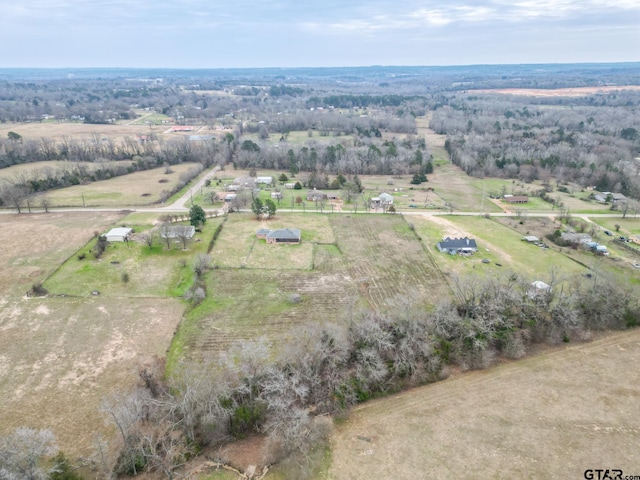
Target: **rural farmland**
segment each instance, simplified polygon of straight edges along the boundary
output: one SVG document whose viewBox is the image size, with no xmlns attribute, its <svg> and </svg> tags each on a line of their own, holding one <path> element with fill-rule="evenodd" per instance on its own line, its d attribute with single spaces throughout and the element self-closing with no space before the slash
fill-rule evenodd
<svg viewBox="0 0 640 480">
<path fill-rule="evenodd" d="M 70 480 L 126 478 L 307 480 L 311 479 L 581 477 L 588 468 L 619 467 L 631 475 L 636 464 L 638 379 L 632 367 L 637 356 L 640 319 L 640 103 L 636 84 L 640 65 L 581 64 L 544 66 L 407 67 L 229 70 L 83 70 L 68 76 L 60 71 L 0 71 L 0 398 L 0 478 L 17 479 L 14 442 L 33 445 L 36 438 L 51 439 L 33 453 L 33 479 L 62 480 L 46 469 L 53 466 Z"/>
</svg>

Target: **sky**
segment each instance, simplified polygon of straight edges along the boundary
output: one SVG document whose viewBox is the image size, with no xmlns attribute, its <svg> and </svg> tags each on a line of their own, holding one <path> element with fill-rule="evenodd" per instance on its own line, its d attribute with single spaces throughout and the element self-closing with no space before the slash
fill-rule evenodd
<svg viewBox="0 0 640 480">
<path fill-rule="evenodd" d="M 640 0 L 451 0 L 318 0 L 310 2 L 303 0 L 172 0 L 1 0 L 0 5 L 0 68 L 36 67 L 49 68 L 117 67 L 164 68 L 303 67 L 390 65 L 450 65 L 640 61 Z"/>
</svg>

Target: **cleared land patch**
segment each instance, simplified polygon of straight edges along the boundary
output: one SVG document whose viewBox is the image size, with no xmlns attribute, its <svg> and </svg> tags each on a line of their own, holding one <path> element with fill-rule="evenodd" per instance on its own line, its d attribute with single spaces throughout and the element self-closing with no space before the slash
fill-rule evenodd
<svg viewBox="0 0 640 480">
<path fill-rule="evenodd" d="M 389 215 L 335 215 L 329 217 L 335 233 L 337 245 L 346 258 L 350 275 L 357 286 L 360 293 L 369 303 L 371 307 L 378 310 L 393 307 L 394 299 L 408 295 L 418 302 L 435 304 L 440 295 L 447 294 L 449 290 L 435 265 L 403 218 L 399 216 Z"/>
<path fill-rule="evenodd" d="M 455 374 L 447 380 L 358 406 L 346 422 L 338 428 L 333 438 L 333 464 L 327 477 L 333 480 L 383 478 L 409 479 L 418 478 L 581 478 L 587 468 L 619 468 L 629 473 L 637 472 L 640 456 L 637 446 L 640 439 L 640 372 L 622 367 L 637 362 L 640 357 L 640 330 L 607 334 L 594 342 L 559 348 L 523 360 L 511 362 L 486 370 Z"/>
<path fill-rule="evenodd" d="M 300 217 L 308 223 L 295 223 L 313 238 L 329 240 L 335 238 L 336 244 L 318 242 L 312 246 L 312 262 L 302 268 L 292 268 L 291 258 L 296 259 L 296 248 L 305 247 L 305 233 L 302 245 L 262 245 L 278 252 L 267 268 L 238 268 L 242 259 L 251 258 L 257 222 L 248 220 L 246 216 L 231 215 L 214 247 L 214 263 L 225 265 L 208 273 L 207 284 L 208 298 L 185 317 L 174 343 L 172 361 L 183 354 L 192 358 L 199 358 L 227 349 L 234 341 L 265 336 L 277 343 L 295 333 L 293 327 L 300 328 L 307 324 L 341 321 L 348 316 L 350 309 L 361 302 L 373 308 L 391 308 L 399 297 L 409 297 L 414 302 L 433 304 L 449 290 L 429 256 L 402 217 L 390 215 L 310 215 Z"/>
<path fill-rule="evenodd" d="M 104 419 L 98 410 L 103 397 L 122 391 L 135 382 L 135 366 L 165 351 L 184 309 L 180 301 L 169 299 L 123 299 L 54 297 L 44 298 L 27 298 L 23 296 L 33 283 L 41 281 L 92 238 L 94 231 L 102 232 L 123 216 L 118 213 L 92 212 L 68 212 L 43 214 L 2 215 L 0 262 L 0 360 L 0 435 L 20 426 L 53 429 L 61 448 L 70 455 L 86 453 L 91 449 L 96 434 L 106 433 Z"/>
<path fill-rule="evenodd" d="M 16 298 L 24 294 L 33 283 L 40 282 L 92 237 L 94 231 L 101 231 L 122 217 L 120 213 L 93 212 L 65 213 L 2 215 L 2 228 L 0 228 L 0 269 L 4 272 L 0 276 L 0 291 L 5 299 Z"/>
<path fill-rule="evenodd" d="M 544 249 L 522 241 L 522 234 L 507 227 L 495 220 L 481 217 L 458 216 L 436 217 L 416 217 L 410 219 L 415 225 L 416 230 L 440 267 L 448 276 L 456 274 L 481 273 L 486 271 L 509 270 L 538 279 L 548 278 L 553 268 L 565 277 L 588 272 L 586 268 L 566 257 L 554 249 Z M 479 251 L 471 256 L 449 255 L 438 251 L 436 245 L 443 237 L 452 236 L 466 236 L 477 240 Z M 480 262 L 484 258 L 489 259 L 491 263 L 485 265 Z M 591 256 L 582 261 L 594 260 Z M 515 218 L 508 221 L 516 222 Z M 497 267 L 496 262 L 502 265 Z"/>
<path fill-rule="evenodd" d="M 3 400 L 0 406 L 0 433 L 6 433 L 21 425 L 36 428 L 50 428 L 55 434 L 61 448 L 70 455 L 89 453 L 98 434 L 108 434 L 100 407 L 103 398 L 119 393 L 133 385 L 136 380 L 135 370 L 137 365 L 165 352 L 184 309 L 179 301 L 171 299 L 130 299 L 124 302 L 120 299 L 92 298 L 43 298 L 10 301 L 0 306 L 0 396 Z"/>
<path fill-rule="evenodd" d="M 101 295 L 127 297 L 155 296 L 160 297 L 181 295 L 191 281 L 192 275 L 191 264 L 198 253 L 206 253 L 209 242 L 217 226 L 222 222 L 222 218 L 208 220 L 200 233 L 196 233 L 184 251 L 181 242 L 174 239 L 170 241 L 171 250 L 167 250 L 166 242 L 159 237 L 159 229 L 148 226 L 136 226 L 136 232 L 152 232 L 156 235 L 155 244 L 150 248 L 142 243 L 138 233 L 128 243 L 120 242 L 110 243 L 98 260 L 93 255 L 92 250 L 96 242 L 95 238 L 65 262 L 56 273 L 45 282 L 45 286 L 51 293 L 81 296 L 91 296 L 95 290 Z M 127 274 L 127 282 L 122 280 L 124 274 Z"/>
<path fill-rule="evenodd" d="M 60 207 L 64 206 L 75 207 L 93 207 L 97 206 L 112 207 L 120 207 L 140 205 L 148 205 L 159 201 L 162 192 L 171 190 L 178 182 L 181 174 L 194 167 L 195 164 L 186 163 L 170 167 L 175 172 L 167 175 L 164 168 L 158 168 L 150 170 L 137 172 L 107 180 L 93 182 L 87 185 L 78 185 L 50 191 L 43 194 L 51 201 L 51 207 Z M 161 180 L 169 180 L 165 183 L 160 183 Z M 39 205 L 37 199 L 33 205 Z"/>
<path fill-rule="evenodd" d="M 217 241 L 212 253 L 214 263 L 222 267 L 237 268 L 243 267 L 273 269 L 311 269 L 313 262 L 313 243 L 334 243 L 334 237 L 332 229 L 326 216 L 320 215 L 299 215 L 293 214 L 281 215 L 272 220 L 266 221 L 258 221 L 250 215 L 246 214 L 230 215 Z M 298 245 L 267 245 L 265 240 L 256 239 L 256 231 L 262 228 L 270 229 L 293 228 L 300 229 L 302 234 L 302 243 Z"/>
</svg>

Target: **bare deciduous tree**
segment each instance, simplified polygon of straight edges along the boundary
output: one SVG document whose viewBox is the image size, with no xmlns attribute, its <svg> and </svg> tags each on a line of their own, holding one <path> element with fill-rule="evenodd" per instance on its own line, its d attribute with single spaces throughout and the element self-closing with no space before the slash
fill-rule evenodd
<svg viewBox="0 0 640 480">
<path fill-rule="evenodd" d="M 8 436 L 0 438 L 0 480 L 47 480 L 53 468 L 47 465 L 46 460 L 57 452 L 58 448 L 55 443 L 55 435 L 49 430 L 37 430 L 21 426 Z"/>
<path fill-rule="evenodd" d="M 151 249 L 153 246 L 155 240 L 155 236 L 152 231 L 147 231 L 139 234 L 138 237 L 145 245 Z"/>
</svg>

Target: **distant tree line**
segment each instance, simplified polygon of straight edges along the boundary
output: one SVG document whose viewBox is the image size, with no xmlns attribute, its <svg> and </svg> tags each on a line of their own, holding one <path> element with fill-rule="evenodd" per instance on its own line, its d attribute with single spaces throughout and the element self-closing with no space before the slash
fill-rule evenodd
<svg viewBox="0 0 640 480">
<path fill-rule="evenodd" d="M 525 100 L 498 96 L 450 97 L 445 105 L 435 111 L 431 120 L 431 126 L 436 132 L 447 135 L 446 148 L 454 162 L 471 175 L 516 178 L 527 182 L 552 177 L 561 182 L 573 181 L 583 186 L 596 186 L 599 190 L 620 192 L 640 199 L 639 165 L 636 159 L 640 154 L 640 135 L 636 127 L 640 122 L 640 93 L 620 91 L 614 94 L 593 96 L 575 102 L 582 105 L 569 108 L 555 107 L 560 102 L 552 99 L 545 105 L 527 104 Z"/>
</svg>

